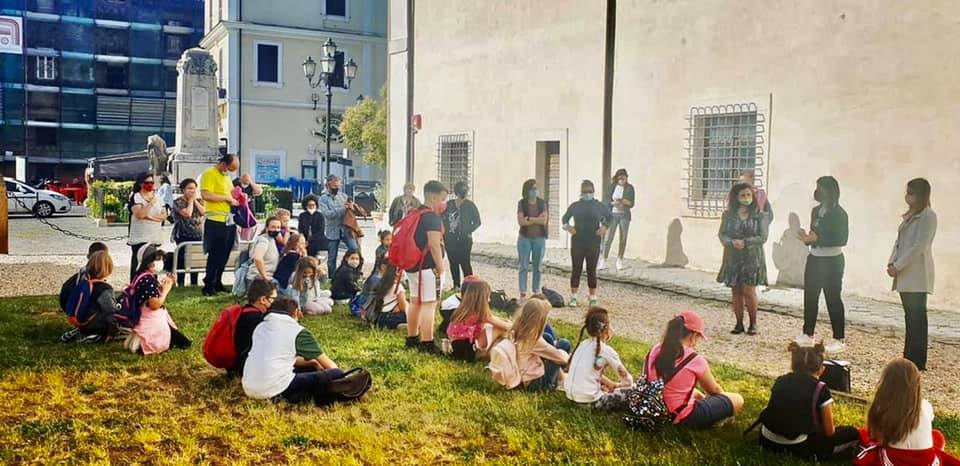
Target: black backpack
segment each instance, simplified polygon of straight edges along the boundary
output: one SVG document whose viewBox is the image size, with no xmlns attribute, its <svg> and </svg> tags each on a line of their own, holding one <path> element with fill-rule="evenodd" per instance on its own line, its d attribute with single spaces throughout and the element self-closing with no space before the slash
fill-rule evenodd
<svg viewBox="0 0 960 466">
<path fill-rule="evenodd" d="M 359 400 L 372 386 L 372 376 L 368 371 L 362 368 L 355 368 L 346 372 L 344 377 L 328 382 L 327 391 L 323 396 L 316 399 L 317 404 L 348 403 Z"/>
<path fill-rule="evenodd" d="M 687 404 L 681 407 L 675 412 L 669 410 L 663 397 L 663 391 L 672 378 L 676 375 L 698 355 L 694 352 L 685 358 L 676 366 L 673 374 L 669 377 L 659 377 L 653 380 L 648 380 L 647 375 L 652 362 L 649 361 L 650 353 L 644 359 L 644 373 L 627 395 L 627 412 L 624 416 L 624 421 L 627 427 L 651 430 L 656 430 L 673 423 L 677 412 L 681 412 L 686 408 Z M 692 387 L 687 398 L 689 404 L 694 388 Z"/>
<path fill-rule="evenodd" d="M 504 290 L 496 290 L 491 293 L 490 298 L 490 307 L 500 310 L 504 310 L 509 302 L 508 298 Z"/>
<path fill-rule="evenodd" d="M 554 290 L 543 287 L 542 289 L 542 293 L 547 299 L 553 308 L 563 308 L 566 304 L 563 296 L 558 292 Z"/>
</svg>

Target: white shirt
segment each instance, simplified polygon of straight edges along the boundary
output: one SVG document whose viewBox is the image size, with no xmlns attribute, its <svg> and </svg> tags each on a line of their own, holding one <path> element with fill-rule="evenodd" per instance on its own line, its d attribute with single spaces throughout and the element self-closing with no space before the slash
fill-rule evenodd
<svg viewBox="0 0 960 466">
<path fill-rule="evenodd" d="M 268 313 L 253 332 L 251 349 L 245 363 L 241 382 L 245 393 L 249 397 L 257 399 L 269 399 L 283 392 L 294 379 L 294 363 L 296 359 L 296 338 L 304 328 L 290 316 L 276 313 Z"/>
<path fill-rule="evenodd" d="M 932 429 L 932 424 L 934 417 L 934 412 L 931 404 L 925 398 L 921 403 L 921 409 L 917 428 L 908 434 L 905 438 L 898 442 L 891 444 L 890 447 L 899 449 L 912 450 L 924 450 L 933 448 Z"/>
<path fill-rule="evenodd" d="M 163 242 L 161 233 L 162 223 L 146 219 L 138 219 L 131 211 L 130 222 L 130 227 L 127 244 L 131 245 L 144 243 L 155 244 L 159 245 Z M 134 206 L 140 206 L 147 209 L 147 214 L 154 217 L 159 217 L 163 216 L 165 206 L 159 195 L 155 195 L 149 203 L 141 193 L 135 193 L 132 201 Z"/>
<path fill-rule="evenodd" d="M 267 274 L 266 279 L 272 279 L 280 259 L 279 251 L 276 245 L 276 240 L 269 236 L 259 235 L 250 248 L 250 255 L 251 259 L 259 252 L 263 252 L 264 272 Z M 255 263 L 251 263 L 246 279 L 253 280 L 261 276 L 260 275 Z"/>
<path fill-rule="evenodd" d="M 622 185 L 617 184 L 614 189 L 612 196 L 612 200 L 614 201 L 623 200 L 623 195 L 624 189 Z M 615 213 L 623 213 L 623 208 L 614 206 L 612 211 Z"/>
<path fill-rule="evenodd" d="M 601 342 L 599 357 L 595 357 L 597 341 L 595 337 L 582 341 L 574 353 L 565 382 L 565 389 L 568 399 L 580 403 L 593 403 L 602 397 L 603 393 L 600 380 L 604 370 L 608 367 L 618 372 L 627 373 L 617 353 L 611 346 Z"/>
</svg>

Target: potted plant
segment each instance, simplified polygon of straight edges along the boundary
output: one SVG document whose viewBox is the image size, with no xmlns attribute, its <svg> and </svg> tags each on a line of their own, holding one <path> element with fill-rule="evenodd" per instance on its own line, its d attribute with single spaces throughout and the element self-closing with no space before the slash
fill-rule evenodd
<svg viewBox="0 0 960 466">
<path fill-rule="evenodd" d="M 122 209 L 122 203 L 116 195 L 112 194 L 106 194 L 104 197 L 104 203 L 103 207 L 104 219 L 106 219 L 108 223 L 117 223 L 118 212 Z"/>
</svg>

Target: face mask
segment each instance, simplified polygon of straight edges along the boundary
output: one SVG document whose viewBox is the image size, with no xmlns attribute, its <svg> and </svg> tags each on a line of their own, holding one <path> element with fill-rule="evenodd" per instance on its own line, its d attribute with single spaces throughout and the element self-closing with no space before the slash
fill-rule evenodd
<svg viewBox="0 0 960 466">
<path fill-rule="evenodd" d="M 750 198 L 742 199 L 744 198 L 739 199 L 740 204 L 743 206 L 748 207 L 751 205 L 752 205 L 753 201 L 752 197 Z"/>
<path fill-rule="evenodd" d="M 531 199 L 535 199 L 538 197 L 538 193 L 539 194 L 537 189 L 530 189 L 532 190 L 528 191 L 528 198 Z"/>
<path fill-rule="evenodd" d="M 164 264 L 162 260 L 159 260 L 154 262 L 153 267 L 155 271 L 155 273 L 160 274 L 163 270 Z"/>
<path fill-rule="evenodd" d="M 329 191 L 331 195 L 335 196 L 338 194 L 339 190 L 339 188 L 329 188 Z"/>
<path fill-rule="evenodd" d="M 359 260 L 354 260 L 352 259 L 348 261 L 348 265 L 352 268 L 356 268 L 359 266 L 360 262 Z"/>
<path fill-rule="evenodd" d="M 274 238 L 278 236 L 280 233 L 280 231 L 269 231 L 268 234 L 269 236 Z"/>
<path fill-rule="evenodd" d="M 594 193 L 582 193 L 581 195 L 581 199 L 585 201 L 592 201 L 594 198 Z"/>
<path fill-rule="evenodd" d="M 146 192 L 152 192 L 154 188 L 153 182 L 145 182 L 141 185 L 141 189 Z"/>
<path fill-rule="evenodd" d="M 307 207 L 307 212 L 311 214 L 315 213 L 317 209 L 314 207 L 309 207 L 308 209 Z"/>
</svg>

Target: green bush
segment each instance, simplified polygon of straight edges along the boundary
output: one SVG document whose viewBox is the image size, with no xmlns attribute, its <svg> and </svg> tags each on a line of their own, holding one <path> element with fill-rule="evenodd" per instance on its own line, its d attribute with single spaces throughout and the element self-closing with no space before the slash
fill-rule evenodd
<svg viewBox="0 0 960 466">
<path fill-rule="evenodd" d="M 133 188 L 133 182 L 95 181 L 90 185 L 90 194 L 85 202 L 85 206 L 89 209 L 89 215 L 93 218 L 104 218 L 107 214 L 112 214 L 116 215 L 117 221 L 123 223 L 129 221 L 129 213 L 124 206 Z"/>
</svg>

